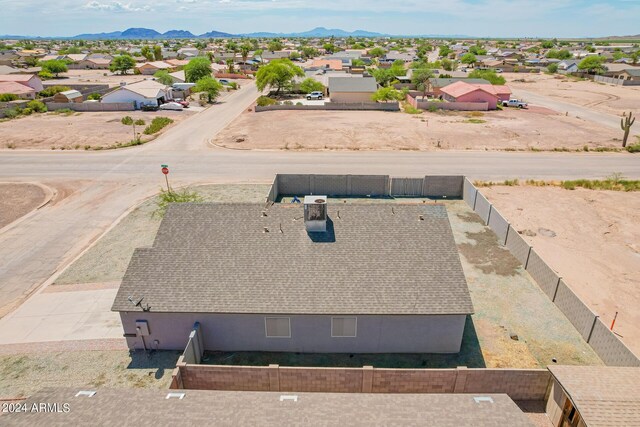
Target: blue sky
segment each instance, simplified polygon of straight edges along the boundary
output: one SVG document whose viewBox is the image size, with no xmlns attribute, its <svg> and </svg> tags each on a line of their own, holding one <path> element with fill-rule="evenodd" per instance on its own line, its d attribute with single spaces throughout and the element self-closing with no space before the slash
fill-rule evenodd
<svg viewBox="0 0 640 427">
<path fill-rule="evenodd" d="M 305 31 L 318 26 L 351 30 L 361 29 L 392 34 L 464 34 L 482 37 L 528 36 L 533 37 L 594 37 L 610 35 L 634 35 L 640 33 L 640 0 L 399 0 L 132 0 L 59 0 L 47 2 L 40 0 L 0 0 L 0 34 L 10 34 L 44 36 L 50 35 L 67 36 L 83 33 L 109 32 L 134 27 L 152 28 L 162 32 L 172 29 L 183 29 L 198 34 L 213 30 L 237 33 L 264 31 L 275 32 L 292 32 Z"/>
</svg>

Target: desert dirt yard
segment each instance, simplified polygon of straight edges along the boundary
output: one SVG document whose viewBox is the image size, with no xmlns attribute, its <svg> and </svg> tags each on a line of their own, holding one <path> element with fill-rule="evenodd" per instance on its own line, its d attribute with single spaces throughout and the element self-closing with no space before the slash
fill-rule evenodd
<svg viewBox="0 0 640 427">
<path fill-rule="evenodd" d="M 551 150 L 555 149 L 582 150 L 586 146 L 590 149 L 601 147 L 621 147 L 620 138 L 622 132 L 574 117 L 566 117 L 546 108 L 536 107 L 528 110 L 507 109 L 503 111 L 477 112 L 424 112 L 415 115 L 401 112 L 359 111 L 291 111 L 245 112 L 234 121 L 213 140 L 214 144 L 225 148 L 240 149 L 296 150 L 419 150 L 460 149 L 485 150 Z"/>
<path fill-rule="evenodd" d="M 46 193 L 44 189 L 38 185 L 25 183 L 0 183 L 0 229 L 11 223 L 35 209 L 46 200 Z"/>
<path fill-rule="evenodd" d="M 568 190 L 556 187 L 521 186 L 498 186 L 480 189 L 502 214 L 541 255 L 546 262 L 563 278 L 572 289 L 603 321 L 606 325 L 610 325 L 616 312 L 620 312 L 613 330 L 631 350 L 640 356 L 640 289 L 638 285 L 640 270 L 640 192 L 599 191 L 582 189 Z"/>
<path fill-rule="evenodd" d="M 575 104 L 606 113 L 622 116 L 623 112 L 638 112 L 640 105 L 640 86 L 620 86 L 587 80 L 581 80 L 561 75 L 507 73 L 503 74 L 511 88 L 529 91 L 544 95 L 559 101 Z"/>
<path fill-rule="evenodd" d="M 0 122 L 0 134 L 2 134 L 2 143 L 0 149 L 77 149 L 84 150 L 87 145 L 92 149 L 103 148 L 120 143 L 127 143 L 133 139 L 133 126 L 121 124 L 121 119 L 126 116 L 130 116 L 134 120 L 143 119 L 146 125 L 136 125 L 136 133 L 140 134 L 142 141 L 148 141 L 194 113 L 185 111 L 167 111 L 147 112 L 137 111 L 56 113 L 52 112 L 27 116 Z M 144 135 L 143 131 L 155 117 L 167 117 L 174 120 L 173 124 L 166 127 L 160 132 L 153 135 Z"/>
</svg>

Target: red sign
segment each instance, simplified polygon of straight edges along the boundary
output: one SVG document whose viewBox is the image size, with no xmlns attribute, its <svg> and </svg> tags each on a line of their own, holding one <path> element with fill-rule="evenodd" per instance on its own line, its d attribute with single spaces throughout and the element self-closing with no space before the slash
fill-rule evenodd
<svg viewBox="0 0 640 427">
<path fill-rule="evenodd" d="M 162 169 L 162 173 L 166 175 L 170 174 L 169 173 L 169 169 L 167 167 L 163 167 Z"/>
</svg>

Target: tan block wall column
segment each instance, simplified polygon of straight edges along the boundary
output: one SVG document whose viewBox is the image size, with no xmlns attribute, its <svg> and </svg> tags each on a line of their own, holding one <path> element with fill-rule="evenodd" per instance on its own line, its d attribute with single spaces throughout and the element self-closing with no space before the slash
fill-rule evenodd
<svg viewBox="0 0 640 427">
<path fill-rule="evenodd" d="M 374 370 L 373 366 L 363 366 L 362 385 L 362 392 L 365 393 L 371 393 L 373 388 L 373 376 Z"/>
<path fill-rule="evenodd" d="M 270 364 L 269 367 L 269 375 L 270 391 L 280 391 L 279 365 L 277 364 Z"/>
<path fill-rule="evenodd" d="M 456 376 L 453 393 L 464 393 L 466 385 L 468 371 L 466 366 L 458 366 L 456 372 Z"/>
</svg>

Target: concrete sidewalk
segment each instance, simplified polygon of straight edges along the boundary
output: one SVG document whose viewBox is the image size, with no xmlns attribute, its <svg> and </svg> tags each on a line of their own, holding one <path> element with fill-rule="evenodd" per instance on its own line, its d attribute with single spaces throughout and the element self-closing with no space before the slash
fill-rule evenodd
<svg viewBox="0 0 640 427">
<path fill-rule="evenodd" d="M 0 345 L 56 341 L 121 338 L 123 331 L 118 314 L 110 311 L 117 289 L 94 290 L 61 292 L 45 292 L 39 293 L 30 298 L 15 311 L 0 320 Z"/>
</svg>

